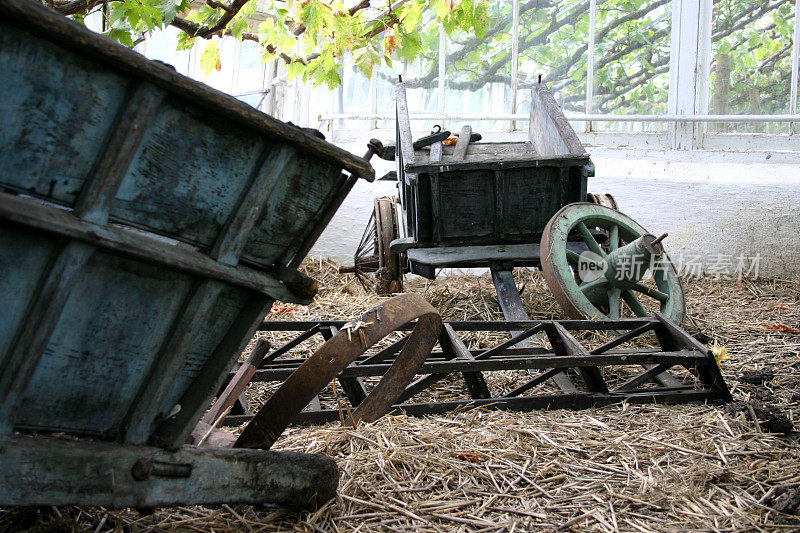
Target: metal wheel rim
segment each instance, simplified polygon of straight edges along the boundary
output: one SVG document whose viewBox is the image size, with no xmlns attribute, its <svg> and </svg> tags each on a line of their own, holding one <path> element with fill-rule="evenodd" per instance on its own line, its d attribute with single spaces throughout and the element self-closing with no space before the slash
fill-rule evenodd
<svg viewBox="0 0 800 533">
<path fill-rule="evenodd" d="M 580 222 L 589 228 L 600 228 L 611 232 L 613 226 L 617 225 L 618 239 L 629 242 L 648 232 L 645 228 L 626 215 L 609 208 L 590 203 L 574 203 L 564 207 L 553 216 L 545 228 L 541 242 L 541 256 L 542 271 L 549 288 L 566 314 L 572 318 L 606 319 L 611 317 L 596 306 L 584 295 L 573 277 L 566 249 L 567 238 Z M 684 292 L 676 269 L 665 251 L 661 256 L 662 268 L 656 269 L 649 268 L 661 297 L 668 295 L 667 301 L 660 301 L 661 312 L 676 323 L 682 323 L 685 313 Z M 640 316 L 650 314 L 636 309 L 628 303 L 630 296 L 626 293 L 632 293 L 638 302 L 640 296 L 652 299 L 649 295 L 634 290 L 621 291 L 619 296 L 634 313 Z"/>
</svg>

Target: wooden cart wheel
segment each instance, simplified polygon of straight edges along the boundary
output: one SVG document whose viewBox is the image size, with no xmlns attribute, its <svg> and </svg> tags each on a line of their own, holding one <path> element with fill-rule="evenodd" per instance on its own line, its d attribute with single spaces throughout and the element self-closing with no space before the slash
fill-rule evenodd
<svg viewBox="0 0 800 533">
<path fill-rule="evenodd" d="M 678 273 L 661 245 L 661 238 L 656 238 L 632 219 L 613 209 L 590 203 L 574 203 L 564 207 L 553 216 L 545 228 L 541 243 L 541 263 L 544 276 L 549 288 L 564 311 L 572 318 L 619 318 L 623 312 L 623 303 L 635 316 L 648 316 L 656 309 L 677 323 L 682 323 L 685 311 L 684 294 Z M 609 237 L 606 251 L 600 246 L 590 229 L 596 228 L 608 232 Z M 573 273 L 577 269 L 580 279 L 576 280 Z"/>
<path fill-rule="evenodd" d="M 399 231 L 396 207 L 397 199 L 393 197 L 382 197 L 374 199 L 374 209 L 355 254 L 353 269 L 341 269 L 342 272 L 354 272 L 366 290 L 373 290 L 380 295 L 387 295 L 403 292 L 403 259 L 401 255 L 392 253 L 390 249 L 390 243 L 399 236 Z M 367 273 L 374 273 L 374 281 L 368 278 Z"/>
<path fill-rule="evenodd" d="M 615 210 L 619 210 L 617 202 L 613 195 L 606 193 L 587 193 L 586 202 L 591 203 L 607 207 Z"/>
</svg>

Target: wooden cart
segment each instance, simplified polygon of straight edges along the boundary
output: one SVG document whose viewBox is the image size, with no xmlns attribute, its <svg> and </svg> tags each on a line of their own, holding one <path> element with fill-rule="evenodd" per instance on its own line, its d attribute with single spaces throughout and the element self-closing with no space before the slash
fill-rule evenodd
<svg viewBox="0 0 800 533">
<path fill-rule="evenodd" d="M 0 81 L 5 91 L 0 103 L 0 312 L 0 505 L 80 504 L 147 507 L 214 502 L 276 502 L 309 506 L 334 495 L 339 478 L 334 461 L 321 456 L 242 449 L 199 448 L 184 445 L 274 300 L 309 304 L 315 292 L 315 282 L 295 270 L 359 176 L 373 180 L 370 164 L 296 127 L 281 122 L 91 32 L 39 4 L 25 0 L 0 0 Z"/>
<path fill-rule="evenodd" d="M 542 268 L 546 281 L 563 309 L 572 318 L 620 318 L 626 305 L 634 315 L 649 316 L 656 309 L 679 324 L 684 316 L 684 297 L 678 274 L 655 236 L 617 210 L 616 201 L 609 195 L 587 194 L 587 180 L 594 175 L 594 164 L 544 83 L 532 85 L 528 141 L 520 142 L 481 143 L 469 126 L 462 127 L 455 145 L 442 145 L 447 133 L 436 132 L 422 139 L 412 139 L 405 85 L 400 81 L 396 86 L 396 147 L 384 151 L 382 157 L 396 161 L 397 198 L 377 198 L 374 212 L 355 257 L 355 273 L 376 271 L 376 277 L 390 282 L 377 285 L 379 289 L 399 290 L 404 271 L 433 279 L 440 268 L 490 267 L 505 315 L 511 320 L 527 320 L 510 273 L 515 266 L 533 266 Z M 580 276 L 583 267 L 603 274 L 590 285 Z M 623 270 L 627 265 L 635 266 L 630 273 Z M 642 282 L 651 276 L 655 283 Z"/>
</svg>

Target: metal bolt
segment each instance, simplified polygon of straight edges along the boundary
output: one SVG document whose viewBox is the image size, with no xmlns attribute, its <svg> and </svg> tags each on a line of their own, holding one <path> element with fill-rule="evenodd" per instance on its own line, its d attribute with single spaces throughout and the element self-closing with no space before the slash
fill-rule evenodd
<svg viewBox="0 0 800 533">
<path fill-rule="evenodd" d="M 662 240 L 668 236 L 668 233 L 664 233 L 653 241 L 652 241 L 651 245 L 655 246 L 655 245 L 659 244 Z"/>
<path fill-rule="evenodd" d="M 131 470 L 131 473 L 134 479 L 138 481 L 142 481 L 148 478 L 152 474 L 154 466 L 152 461 L 144 458 L 139 458 L 134 464 Z"/>
</svg>

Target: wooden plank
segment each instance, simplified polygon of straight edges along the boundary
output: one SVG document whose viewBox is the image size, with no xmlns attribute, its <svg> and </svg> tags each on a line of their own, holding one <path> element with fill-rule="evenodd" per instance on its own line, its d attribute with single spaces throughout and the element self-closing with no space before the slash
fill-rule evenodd
<svg viewBox="0 0 800 533">
<path fill-rule="evenodd" d="M 125 104 L 120 116 L 114 125 L 113 132 L 91 175 L 86 179 L 74 206 L 74 215 L 83 220 L 103 225 L 107 222 L 112 203 L 134 157 L 136 151 L 144 136 L 147 125 L 164 99 L 166 91 L 144 82 L 138 84 Z"/>
<path fill-rule="evenodd" d="M 461 266 L 465 267 L 474 264 L 480 264 L 491 261 L 538 262 L 540 258 L 539 243 L 529 244 L 487 245 L 437 247 L 408 249 L 407 253 L 410 260 L 436 267 Z"/>
<path fill-rule="evenodd" d="M 474 360 L 475 358 L 460 338 L 449 324 L 443 324 L 442 333 L 440 344 L 444 353 L 446 350 L 446 345 L 449 345 L 458 359 L 469 360 Z M 461 372 L 472 398 L 490 398 L 491 394 L 483 374 L 479 372 Z"/>
<path fill-rule="evenodd" d="M 29 305 L 26 320 L 21 323 L 0 369 L 0 435 L 10 433 L 14 426 L 17 408 L 30 379 L 39 363 L 48 342 L 59 320 L 77 276 L 95 250 L 93 246 L 77 242 L 70 242 L 56 252 L 52 265 L 35 292 Z"/>
<path fill-rule="evenodd" d="M 657 364 L 645 369 L 645 371 L 631 378 L 615 388 L 614 392 L 618 392 L 635 389 L 636 387 L 656 378 L 660 374 L 664 373 L 672 366 L 668 364 Z"/>
<path fill-rule="evenodd" d="M 318 505 L 334 497 L 338 483 L 338 469 L 334 460 L 324 456 L 299 453 L 240 449 L 216 449 L 185 446 L 174 452 L 143 446 L 124 445 L 107 442 L 23 436 L 0 436 L 0 505 L 90 505 L 95 506 L 149 508 L 218 503 L 262 503 L 269 502 L 304 507 Z"/>
<path fill-rule="evenodd" d="M 242 405 L 243 414 L 251 414 L 247 408 L 245 390 L 270 347 L 270 343 L 263 339 L 258 339 L 250 354 L 238 369 L 224 390 L 218 396 L 217 400 L 201 419 L 201 423 L 209 424 L 213 427 L 221 416 L 233 408 L 238 400 Z"/>
<path fill-rule="evenodd" d="M 123 426 L 124 441 L 133 444 L 143 444 L 147 442 L 154 428 L 165 395 L 171 386 L 175 376 L 185 364 L 189 352 L 196 342 L 196 332 L 205 326 L 209 318 L 209 313 L 213 311 L 215 302 L 226 286 L 218 281 L 202 280 L 190 293 L 170 328 L 170 332 L 165 339 L 153 364 L 139 386 L 139 391 L 131 404 Z"/>
<path fill-rule="evenodd" d="M 494 235 L 498 242 L 503 242 L 506 236 L 505 221 L 505 198 L 504 173 L 497 169 L 494 173 L 495 205 L 494 222 Z"/>
<path fill-rule="evenodd" d="M 452 157 L 452 161 L 460 161 L 465 159 L 470 140 L 472 133 L 472 128 L 468 125 L 464 125 L 461 129 Z"/>
<path fill-rule="evenodd" d="M 432 235 L 435 242 L 441 242 L 442 234 L 442 200 L 439 176 L 439 172 L 434 170 L 429 173 L 430 195 L 430 205 L 431 209 L 430 214 L 432 226 Z M 441 160 L 442 148 L 442 142 L 440 141 L 431 146 L 430 158 L 431 162 L 436 162 Z"/>
<path fill-rule="evenodd" d="M 288 263 L 291 268 L 298 268 L 301 263 L 336 213 L 355 184 L 358 180 L 358 176 L 353 175 L 344 180 L 330 203 L 321 210 L 323 214 L 316 223 L 313 232 L 309 234 L 304 243 L 299 247 L 297 251 Z"/>
<path fill-rule="evenodd" d="M 537 153 L 546 156 L 579 156 L 586 153 L 577 136 L 569 124 L 560 108 L 549 91 L 543 83 L 533 84 L 531 91 L 531 104 L 529 128 L 529 138 Z"/>
<path fill-rule="evenodd" d="M 233 122 L 252 129 L 266 137 L 288 143 L 303 152 L 336 164 L 371 181 L 374 177 L 374 171 L 366 161 L 312 135 L 300 128 L 273 118 L 234 98 L 180 74 L 166 64 L 148 60 L 140 54 L 113 42 L 64 17 L 51 9 L 22 0 L 6 0 L 2 4 L 3 19 L 12 21 L 38 36 L 58 44 L 68 50 L 78 50 L 82 56 L 91 58 L 112 70 L 134 79 L 143 79 L 208 112 L 218 115 L 225 121 Z"/>
<path fill-rule="evenodd" d="M 417 403 L 398 405 L 388 414 L 404 414 L 409 416 L 420 417 L 441 414 L 457 410 L 461 411 L 476 408 L 525 412 L 540 409 L 550 410 L 561 409 L 579 410 L 625 402 L 638 404 L 649 403 L 715 402 L 721 400 L 720 393 L 706 389 L 694 390 L 688 388 L 670 389 L 662 389 L 655 391 L 633 391 L 622 394 L 607 394 L 579 392 L 516 397 L 461 400 L 433 403 Z M 316 425 L 338 421 L 340 417 L 340 412 L 334 408 L 322 411 L 302 413 L 293 420 L 294 425 Z M 233 416 L 226 419 L 225 425 L 240 425 L 253 418 L 245 416 Z"/>
<path fill-rule="evenodd" d="M 249 185 L 242 194 L 235 212 L 228 220 L 226 225 L 220 233 L 209 254 L 213 258 L 223 263 L 231 265 L 237 265 L 241 254 L 259 217 L 267 199 L 280 181 L 292 159 L 296 156 L 296 150 L 287 146 L 276 146 L 272 145 L 267 147 L 256 166 Z"/>
<path fill-rule="evenodd" d="M 691 350 L 681 350 L 673 352 L 661 352 L 637 354 L 611 353 L 596 355 L 562 355 L 557 352 L 527 357 L 498 357 L 486 359 L 459 360 L 428 360 L 418 369 L 418 374 L 439 374 L 446 375 L 453 372 L 483 372 L 503 370 L 536 370 L 548 372 L 552 369 L 589 368 L 603 366 L 636 365 L 646 363 L 677 365 L 693 365 L 702 360 L 702 356 Z M 382 376 L 391 366 L 391 362 L 370 365 L 350 365 L 339 374 L 345 377 Z M 252 381 L 283 381 L 291 375 L 295 367 L 260 369 L 256 373 Z M 539 375 L 532 373 L 533 378 Z"/>
<path fill-rule="evenodd" d="M 279 278 L 290 273 L 276 272 L 275 276 L 242 266 L 234 267 L 218 263 L 204 254 L 182 247 L 175 246 L 173 241 L 155 236 L 144 236 L 122 227 L 103 226 L 81 221 L 68 212 L 49 207 L 4 193 L 0 193 L 0 220 L 6 220 L 62 236 L 89 243 L 116 253 L 156 263 L 179 271 L 214 279 L 259 292 L 282 301 L 309 304 L 313 298 L 313 294 L 301 294 L 305 291 L 293 282 L 287 282 L 295 287 L 295 291 Z"/>
<path fill-rule="evenodd" d="M 404 166 L 413 165 L 415 162 L 415 156 L 413 147 L 413 143 L 410 125 L 408 105 L 405 86 L 401 81 L 395 84 L 396 92 L 396 120 L 398 131 L 399 141 L 397 145 L 400 148 L 402 160 Z"/>
</svg>

